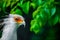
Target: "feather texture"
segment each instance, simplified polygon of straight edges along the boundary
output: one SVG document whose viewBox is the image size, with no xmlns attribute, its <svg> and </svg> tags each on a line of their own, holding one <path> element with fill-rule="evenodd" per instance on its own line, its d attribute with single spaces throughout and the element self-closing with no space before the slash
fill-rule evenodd
<svg viewBox="0 0 60 40">
<path fill-rule="evenodd" d="M 0 39 L 1 40 L 17 40 L 17 33 L 16 32 L 18 31 L 16 31 L 19 26 L 23 24 L 25 26 L 24 18 L 21 16 L 15 14 L 15 15 L 10 14 L 9 17 L 9 18 L 4 19 L 3 25 L 4 23 L 5 25 L 3 29 L 2 36 Z M 23 22 L 19 24 L 14 20 L 14 17 L 20 17 L 21 19 L 22 21 L 23 19 Z"/>
<path fill-rule="evenodd" d="M 16 32 L 17 28 L 16 27 L 17 25 L 12 18 L 8 18 L 10 19 L 5 19 L 5 25 L 3 29 L 3 33 L 2 36 L 0 40 L 17 40 L 17 36 Z"/>
</svg>

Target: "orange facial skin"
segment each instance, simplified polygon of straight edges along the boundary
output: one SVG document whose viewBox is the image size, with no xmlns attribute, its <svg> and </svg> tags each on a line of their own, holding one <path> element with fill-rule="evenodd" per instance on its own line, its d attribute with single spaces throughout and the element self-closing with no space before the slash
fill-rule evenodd
<svg viewBox="0 0 60 40">
<path fill-rule="evenodd" d="M 18 23 L 22 23 L 24 21 L 19 17 L 14 17 L 14 20 Z"/>
</svg>

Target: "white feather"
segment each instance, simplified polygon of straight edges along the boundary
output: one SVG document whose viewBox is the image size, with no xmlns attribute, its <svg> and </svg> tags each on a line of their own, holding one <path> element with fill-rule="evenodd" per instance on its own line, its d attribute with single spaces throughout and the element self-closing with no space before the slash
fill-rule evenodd
<svg viewBox="0 0 60 40">
<path fill-rule="evenodd" d="M 17 40 L 17 35 L 16 31 L 19 25 L 24 24 L 25 26 L 25 22 L 23 21 L 21 24 L 17 25 L 18 24 L 14 21 L 13 17 L 16 16 L 18 16 L 24 20 L 24 18 L 21 16 L 15 14 L 15 15 L 10 14 L 9 17 L 9 18 L 4 19 L 4 23 L 2 23 L 6 25 L 4 26 L 2 36 L 0 40 Z"/>
<path fill-rule="evenodd" d="M 12 18 L 8 18 L 10 19 L 5 19 L 5 25 L 3 29 L 3 33 L 1 39 L 0 40 L 17 40 L 17 38 L 16 34 L 17 36 L 16 32 L 17 26 L 16 28 L 17 25 Z M 7 21 L 6 22 L 6 20 L 7 20 Z"/>
</svg>

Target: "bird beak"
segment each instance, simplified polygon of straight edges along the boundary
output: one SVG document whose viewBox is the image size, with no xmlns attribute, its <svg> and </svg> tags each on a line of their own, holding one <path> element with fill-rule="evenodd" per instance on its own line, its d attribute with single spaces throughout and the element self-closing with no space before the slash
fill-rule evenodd
<svg viewBox="0 0 60 40">
<path fill-rule="evenodd" d="M 23 26 L 24 24 L 24 28 L 26 24 L 24 20 L 22 23 Z"/>
<path fill-rule="evenodd" d="M 22 23 L 19 23 L 19 26 L 22 25 L 25 27 L 26 24 L 24 20 Z"/>
</svg>

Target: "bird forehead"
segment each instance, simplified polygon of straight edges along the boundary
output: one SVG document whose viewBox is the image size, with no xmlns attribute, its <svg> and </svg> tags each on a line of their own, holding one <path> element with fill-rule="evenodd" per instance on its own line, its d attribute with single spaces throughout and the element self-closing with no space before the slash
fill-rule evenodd
<svg viewBox="0 0 60 40">
<path fill-rule="evenodd" d="M 21 15 L 15 14 L 10 14 L 9 17 L 13 19 L 15 22 L 20 23 L 24 21 L 24 19 Z"/>
</svg>

